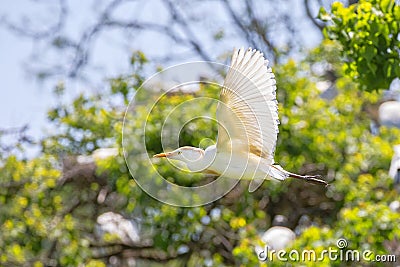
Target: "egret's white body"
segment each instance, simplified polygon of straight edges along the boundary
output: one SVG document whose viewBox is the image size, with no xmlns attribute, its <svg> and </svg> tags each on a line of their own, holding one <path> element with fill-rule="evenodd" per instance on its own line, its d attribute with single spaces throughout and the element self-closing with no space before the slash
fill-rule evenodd
<svg viewBox="0 0 400 267">
<path fill-rule="evenodd" d="M 279 165 L 275 165 L 273 159 L 277 138 L 279 124 L 277 102 L 275 96 L 276 86 L 274 75 L 268 66 L 268 62 L 259 51 L 239 49 L 234 52 L 230 66 L 220 94 L 220 101 L 217 108 L 218 132 L 218 138 L 216 144 L 208 147 L 205 151 L 199 148 L 189 147 L 181 147 L 174 151 L 155 155 L 155 157 L 165 157 L 183 161 L 192 172 L 210 172 L 227 177 L 238 179 L 252 179 L 248 190 L 253 191 L 260 186 L 264 179 L 271 177 L 281 181 L 289 177 L 304 179 L 314 183 L 327 184 L 323 180 L 319 180 L 314 176 L 301 176 L 283 170 Z"/>
<path fill-rule="evenodd" d="M 196 161 L 196 155 L 191 156 L 192 160 L 188 160 L 180 159 L 181 161 L 185 161 L 187 166 L 191 171 L 196 172 L 204 171 L 219 174 L 223 174 L 228 177 L 240 179 L 263 179 L 272 174 L 274 179 L 284 180 L 289 175 L 279 171 L 279 166 L 274 166 L 272 167 L 269 160 L 259 157 L 251 153 L 246 153 L 238 151 L 232 154 L 224 151 L 218 151 L 216 145 L 212 145 L 206 149 L 203 157 L 200 156 Z M 190 147 L 184 147 L 180 149 L 192 150 Z M 188 159 L 191 155 L 186 155 Z M 189 152 L 183 153 L 188 154 Z"/>
</svg>

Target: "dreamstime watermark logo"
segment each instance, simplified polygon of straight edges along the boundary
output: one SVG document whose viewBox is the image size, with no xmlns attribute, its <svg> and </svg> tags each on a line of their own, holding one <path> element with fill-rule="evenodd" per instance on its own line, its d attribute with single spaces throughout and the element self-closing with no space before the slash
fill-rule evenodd
<svg viewBox="0 0 400 267">
<path fill-rule="evenodd" d="M 264 249 L 258 247 L 255 249 L 259 260 L 264 262 L 267 261 L 273 262 L 274 261 L 289 262 L 287 261 L 302 262 L 308 261 L 311 262 L 321 262 L 327 259 L 331 261 L 352 262 L 396 262 L 396 255 L 378 255 L 370 250 L 361 250 L 347 249 L 348 245 L 348 240 L 341 238 L 336 241 L 336 248 L 332 247 L 317 252 L 316 250 L 310 249 L 301 250 L 293 249 L 289 251 L 283 250 L 278 250 L 278 251 L 271 249 L 267 244 Z"/>
<path fill-rule="evenodd" d="M 223 77 L 218 73 L 228 73 L 229 66 L 222 64 L 210 62 L 189 62 L 164 69 L 147 79 L 140 88 L 136 90 L 135 94 L 126 111 L 122 134 L 124 155 L 129 171 L 141 189 L 154 198 L 169 205 L 184 207 L 192 207 L 205 205 L 221 198 L 233 189 L 240 179 L 232 179 L 222 175 L 208 184 L 190 187 L 176 184 L 166 180 L 153 163 L 161 159 L 153 159 L 154 153 L 147 153 L 148 138 L 147 133 L 156 131 L 160 132 L 162 148 L 158 153 L 179 148 L 179 138 L 183 128 L 195 120 L 209 120 L 215 123 L 220 123 L 209 116 L 204 116 L 204 109 L 194 109 L 190 107 L 198 106 L 209 106 L 226 105 L 217 99 L 208 97 L 206 92 L 203 96 L 192 98 L 168 108 L 164 108 L 165 103 L 172 103 L 164 100 L 169 97 L 181 98 L 188 94 L 199 89 L 199 84 L 207 84 L 221 88 L 223 84 Z M 160 115 L 159 111 L 168 113 L 163 115 L 164 121 L 155 123 L 153 119 Z M 171 161 L 171 166 L 184 171 L 179 163 Z M 199 146 L 202 142 L 210 144 L 210 140 L 201 140 Z M 146 120 L 139 121 L 137 113 L 141 119 L 145 116 Z M 245 170 L 248 162 L 244 161 L 243 165 Z M 202 77 L 208 77 L 210 81 L 205 81 Z M 185 173 L 189 178 L 193 174 Z M 189 109 L 194 114 L 188 114 Z M 220 130 L 224 125 L 218 125 Z M 178 121 L 182 125 L 175 125 Z M 165 158 L 161 160 L 170 160 Z M 232 158 L 232 153 L 229 162 Z"/>
</svg>

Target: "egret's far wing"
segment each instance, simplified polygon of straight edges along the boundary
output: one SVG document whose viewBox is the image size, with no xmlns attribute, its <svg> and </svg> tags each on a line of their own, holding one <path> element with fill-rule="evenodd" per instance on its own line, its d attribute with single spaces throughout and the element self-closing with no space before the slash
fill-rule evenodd
<svg viewBox="0 0 400 267">
<path fill-rule="evenodd" d="M 275 79 L 271 69 L 267 66 L 268 62 L 259 51 L 239 49 L 234 51 L 230 67 L 220 94 L 220 102 L 217 109 L 217 118 L 219 125 L 218 131 L 217 148 L 218 151 L 240 152 L 244 150 L 254 154 L 273 163 L 273 156 L 277 139 L 279 121 L 277 108 Z"/>
</svg>

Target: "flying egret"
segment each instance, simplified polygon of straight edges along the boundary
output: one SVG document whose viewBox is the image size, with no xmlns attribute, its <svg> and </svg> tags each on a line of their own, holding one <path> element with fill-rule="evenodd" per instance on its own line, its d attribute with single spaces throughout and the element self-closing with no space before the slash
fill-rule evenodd
<svg viewBox="0 0 400 267">
<path fill-rule="evenodd" d="M 212 173 L 230 178 L 251 180 L 249 187 L 250 192 L 255 191 L 267 177 L 271 177 L 281 181 L 289 177 L 304 180 L 311 183 L 329 185 L 318 176 L 300 175 L 285 171 L 281 166 L 274 164 L 274 153 L 276 145 L 279 123 L 276 96 L 276 82 L 272 71 L 262 53 L 250 48 L 246 50 L 242 48 L 234 51 L 229 69 L 220 93 L 220 100 L 217 107 L 218 133 L 216 144 L 208 147 L 204 150 L 199 148 L 185 146 L 170 152 L 153 155 L 158 158 L 164 157 L 184 162 L 190 171 Z"/>
</svg>

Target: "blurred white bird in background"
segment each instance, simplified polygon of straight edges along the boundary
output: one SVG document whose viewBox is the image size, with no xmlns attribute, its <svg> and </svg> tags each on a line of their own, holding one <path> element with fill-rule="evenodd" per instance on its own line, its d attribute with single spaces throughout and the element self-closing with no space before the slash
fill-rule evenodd
<svg viewBox="0 0 400 267">
<path fill-rule="evenodd" d="M 105 239 L 105 234 L 110 234 L 119 240 L 123 244 L 131 246 L 139 244 L 140 242 L 139 230 L 136 222 L 125 218 L 121 215 L 117 213 L 111 212 L 106 212 L 97 217 L 97 223 L 95 226 L 95 232 L 96 236 L 100 239 Z"/>
<path fill-rule="evenodd" d="M 393 99 L 390 94 L 389 96 L 384 98 L 376 103 L 372 104 L 367 102 L 363 107 L 363 111 L 367 112 L 367 113 L 371 119 L 371 132 L 376 135 L 379 134 L 379 126 L 393 127 L 400 128 L 400 101 Z"/>
<path fill-rule="evenodd" d="M 379 107 L 379 123 L 382 125 L 389 127 L 395 127 L 400 128 L 400 102 L 396 101 L 389 101 L 382 103 Z"/>
<path fill-rule="evenodd" d="M 389 171 L 389 176 L 391 176 L 394 180 L 395 185 L 400 183 L 400 145 L 395 145 L 394 148 L 394 155 L 393 155 Z"/>
<path fill-rule="evenodd" d="M 209 172 L 231 178 L 252 180 L 249 186 L 249 191 L 253 192 L 261 185 L 264 179 L 271 177 L 281 181 L 289 177 L 303 180 L 311 183 L 329 185 L 318 176 L 300 175 L 286 171 L 280 166 L 274 164 L 274 153 L 276 145 L 279 123 L 276 96 L 276 81 L 267 61 L 259 51 L 250 49 L 246 50 L 242 49 L 234 51 L 229 69 L 220 93 L 220 101 L 217 108 L 218 134 L 216 145 L 209 146 L 205 151 L 199 148 L 191 147 L 181 147 L 171 152 L 158 154 L 153 157 L 163 157 L 183 161 L 192 172 Z"/>
<path fill-rule="evenodd" d="M 296 236 L 294 232 L 289 228 L 280 226 L 274 226 L 270 228 L 262 235 L 261 240 L 273 250 L 278 251 L 286 248 L 295 240 Z"/>
</svg>

